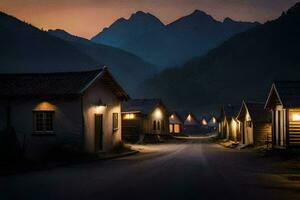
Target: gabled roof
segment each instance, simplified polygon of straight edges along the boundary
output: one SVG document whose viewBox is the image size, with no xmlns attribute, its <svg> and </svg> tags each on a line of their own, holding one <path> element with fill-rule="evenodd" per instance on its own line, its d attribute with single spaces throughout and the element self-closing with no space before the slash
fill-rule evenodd
<svg viewBox="0 0 300 200">
<path fill-rule="evenodd" d="M 300 107 L 300 81 L 275 81 L 272 85 L 268 98 L 266 102 L 265 107 L 268 108 L 272 107 L 272 105 L 284 105 L 282 106 L 287 108 L 296 107 Z"/>
<path fill-rule="evenodd" d="M 248 111 L 252 121 L 257 122 L 271 122 L 271 114 L 269 111 L 265 110 L 264 103 L 262 102 L 249 102 L 243 101 L 240 111 L 237 118 L 240 120 L 241 119 L 245 116 L 246 110 Z"/>
<path fill-rule="evenodd" d="M 187 125 L 199 125 L 199 122 L 194 114 L 190 112 L 191 113 L 186 114 L 185 117 L 184 124 Z M 188 117 L 191 116 L 191 121 L 188 121 Z"/>
<path fill-rule="evenodd" d="M 171 111 L 170 113 L 169 122 L 172 123 L 179 123 L 183 124 L 184 120 L 182 118 L 179 114 L 179 113 L 175 111 Z M 176 117 L 179 121 L 172 120 L 171 117 L 173 115 L 177 116 Z"/>
<path fill-rule="evenodd" d="M 131 100 L 124 102 L 122 102 L 122 111 L 123 113 L 130 112 L 138 112 L 146 115 L 152 112 L 157 106 L 161 106 L 165 107 L 161 100 L 159 99 L 131 99 Z"/>
<path fill-rule="evenodd" d="M 109 87 L 118 98 L 123 99 L 128 99 L 128 95 L 115 80 L 105 67 L 104 69 L 95 70 L 91 71 L 77 72 L 70 72 L 48 73 L 9 74 L 0 74 L 0 96 L 5 97 L 28 96 L 50 96 L 73 95 L 80 95 L 92 85 L 96 80 L 101 79 L 105 85 Z"/>
</svg>

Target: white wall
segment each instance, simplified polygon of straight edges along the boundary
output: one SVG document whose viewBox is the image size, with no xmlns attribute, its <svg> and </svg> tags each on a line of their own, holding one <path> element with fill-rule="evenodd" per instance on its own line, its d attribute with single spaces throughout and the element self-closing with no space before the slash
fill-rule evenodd
<svg viewBox="0 0 300 200">
<path fill-rule="evenodd" d="M 38 99 L 30 100 L 22 99 L 16 100 L 11 102 L 11 123 L 15 130 L 18 138 L 21 144 L 25 144 L 26 156 L 33 159 L 39 158 L 43 156 L 48 153 L 54 148 L 61 146 L 67 145 L 71 148 L 78 150 L 82 147 L 82 124 L 80 108 L 80 103 L 79 98 L 69 100 L 60 100 Z M 33 113 L 36 110 L 49 110 L 54 111 L 54 124 L 53 122 L 54 131 L 52 135 L 48 135 L 34 134 L 34 130 Z"/>
<path fill-rule="evenodd" d="M 121 142 L 121 103 L 107 86 L 104 85 L 101 80 L 97 80 L 84 94 L 83 97 L 84 119 L 85 123 L 84 132 L 84 146 L 86 151 L 90 153 L 95 153 L 95 114 L 103 114 L 103 151 L 108 151 L 112 149 L 115 145 Z M 113 119 L 112 117 L 113 113 L 118 113 L 118 120 L 119 128 L 117 131 L 113 131 Z M 107 104 L 107 107 L 98 111 L 96 105 L 100 98 L 103 103 Z"/>
</svg>

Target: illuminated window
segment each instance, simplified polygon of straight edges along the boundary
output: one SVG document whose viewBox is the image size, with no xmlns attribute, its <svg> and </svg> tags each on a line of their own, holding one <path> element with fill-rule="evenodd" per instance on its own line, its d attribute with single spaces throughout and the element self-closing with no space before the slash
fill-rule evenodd
<svg viewBox="0 0 300 200">
<path fill-rule="evenodd" d="M 173 133 L 173 124 L 171 124 L 170 123 L 169 128 L 170 133 Z"/>
<path fill-rule="evenodd" d="M 292 120 L 295 121 L 300 121 L 300 114 L 296 113 L 295 112 L 292 116 Z"/>
<path fill-rule="evenodd" d="M 53 127 L 54 113 L 53 111 L 34 111 L 34 131 L 39 132 L 51 132 L 53 131 Z"/>
<path fill-rule="evenodd" d="M 175 124 L 174 127 L 174 132 L 176 133 L 180 133 L 180 125 L 179 124 Z"/>
<path fill-rule="evenodd" d="M 114 131 L 118 130 L 119 126 L 118 128 L 118 113 L 113 113 L 113 129 Z"/>
<path fill-rule="evenodd" d="M 135 114 L 131 113 L 129 114 L 125 114 L 124 119 L 126 120 L 130 120 L 135 119 Z"/>
</svg>

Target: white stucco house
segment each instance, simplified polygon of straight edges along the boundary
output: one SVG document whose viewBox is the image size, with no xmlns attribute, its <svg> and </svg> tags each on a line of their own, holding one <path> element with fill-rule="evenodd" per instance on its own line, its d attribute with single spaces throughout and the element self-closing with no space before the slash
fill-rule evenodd
<svg viewBox="0 0 300 200">
<path fill-rule="evenodd" d="M 54 148 L 66 146 L 75 150 L 89 153 L 93 153 L 101 151 L 108 151 L 121 141 L 121 101 L 126 100 L 130 98 L 109 72 L 107 68 L 97 70 L 82 72 L 75 72 L 32 74 L 0 74 L 0 131 L 8 127 L 13 127 L 19 141 L 25 148 L 25 156 L 31 158 L 39 158 L 46 154 Z"/>
</svg>

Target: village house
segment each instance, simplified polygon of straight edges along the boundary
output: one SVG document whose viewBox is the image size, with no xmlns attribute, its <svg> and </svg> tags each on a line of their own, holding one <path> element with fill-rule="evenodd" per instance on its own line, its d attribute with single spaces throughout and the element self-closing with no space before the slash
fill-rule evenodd
<svg viewBox="0 0 300 200">
<path fill-rule="evenodd" d="M 223 106 L 221 109 L 220 116 L 218 121 L 219 125 L 218 131 L 219 133 L 219 137 L 225 139 L 229 139 L 233 141 L 239 141 L 240 137 L 239 120 L 238 122 L 237 117 L 238 111 L 239 111 L 237 106 L 234 106 L 230 104 L 226 105 L 228 106 Z"/>
<path fill-rule="evenodd" d="M 160 99 L 133 99 L 122 103 L 122 138 L 126 141 L 132 142 L 136 142 L 140 140 L 144 140 L 150 139 L 148 140 L 156 141 L 160 139 L 160 136 L 169 135 L 169 113 L 166 107 Z"/>
<path fill-rule="evenodd" d="M 170 134 L 178 135 L 182 133 L 183 129 L 183 121 L 177 112 L 172 112 L 172 113 L 169 118 L 169 128 Z"/>
<path fill-rule="evenodd" d="M 121 142 L 121 101 L 129 99 L 125 92 L 112 76 L 106 67 L 98 70 L 82 72 L 49 73 L 41 74 L 0 74 L 0 129 L 4 129 L 8 127 L 13 127 L 20 143 L 24 148 L 26 157 L 33 159 L 43 158 L 48 153 L 57 148 L 61 149 L 66 148 L 81 152 L 94 153 L 101 151 L 109 151 Z"/>
<path fill-rule="evenodd" d="M 243 101 L 240 111 L 237 118 L 240 121 L 241 133 L 240 143 L 246 145 L 251 145 L 249 144 L 258 145 L 263 145 L 267 143 L 267 142 L 271 140 L 271 113 L 265 110 L 264 107 L 264 103 L 254 102 L 247 102 Z"/>
<path fill-rule="evenodd" d="M 270 90 L 268 98 L 264 107 L 272 112 L 272 144 L 274 148 L 279 148 L 300 147 L 300 81 L 275 81 Z"/>
<path fill-rule="evenodd" d="M 199 132 L 203 130 L 200 130 L 200 124 L 198 120 L 194 114 L 190 112 L 191 113 L 189 113 L 185 115 L 184 128 L 184 133 L 187 134 L 196 134 L 201 133 Z"/>
</svg>

